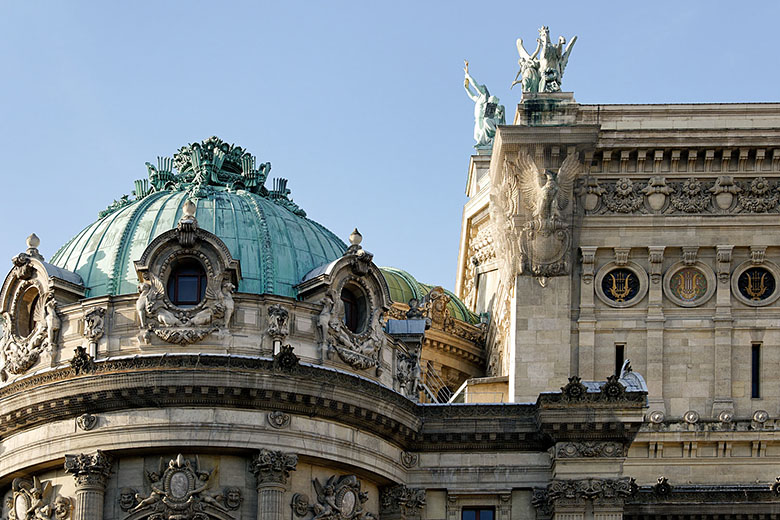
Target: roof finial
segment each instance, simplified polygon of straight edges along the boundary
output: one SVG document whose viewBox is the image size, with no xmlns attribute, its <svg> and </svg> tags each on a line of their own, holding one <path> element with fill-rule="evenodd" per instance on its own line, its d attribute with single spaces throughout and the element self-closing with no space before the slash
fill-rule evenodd
<svg viewBox="0 0 780 520">
<path fill-rule="evenodd" d="M 31 234 L 31 235 L 27 237 L 26 242 L 28 248 L 37 249 L 40 244 L 40 240 L 38 236 L 34 233 Z"/>
<path fill-rule="evenodd" d="M 350 243 L 353 246 L 359 246 L 361 243 L 363 238 L 357 228 L 355 228 L 349 237 Z"/>
<path fill-rule="evenodd" d="M 183 206 L 182 210 L 183 212 L 184 217 L 194 217 L 196 210 L 196 206 L 192 201 L 188 199 Z"/>
</svg>

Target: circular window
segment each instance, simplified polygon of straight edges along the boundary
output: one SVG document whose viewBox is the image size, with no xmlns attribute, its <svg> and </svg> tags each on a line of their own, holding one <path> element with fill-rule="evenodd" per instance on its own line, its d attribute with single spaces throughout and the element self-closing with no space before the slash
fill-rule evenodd
<svg viewBox="0 0 780 520">
<path fill-rule="evenodd" d="M 360 333 L 366 328 L 367 312 L 367 306 L 366 299 L 361 289 L 351 284 L 343 288 L 340 296 L 344 309 L 343 323 L 352 333 Z"/>
<path fill-rule="evenodd" d="M 640 287 L 639 277 L 632 270 L 623 268 L 618 268 L 610 271 L 602 280 L 601 288 L 606 297 L 616 303 L 624 303 L 633 299 L 638 294 Z"/>
<path fill-rule="evenodd" d="M 38 308 L 41 304 L 40 293 L 36 287 L 33 286 L 26 289 L 20 298 L 18 308 L 16 315 L 16 323 L 18 335 L 24 338 L 30 336 L 35 330 L 37 326 L 37 321 L 40 317 L 42 309 Z"/>
<path fill-rule="evenodd" d="M 647 274 L 642 267 L 630 260 L 627 264 L 621 265 L 611 262 L 602 267 L 596 276 L 595 283 L 596 295 L 605 303 L 613 307 L 623 308 L 632 306 L 642 300 L 648 289 L 648 279 Z"/>
<path fill-rule="evenodd" d="M 666 296 L 676 304 L 683 307 L 695 307 L 703 304 L 711 298 L 716 288 L 716 280 L 715 275 L 711 268 L 700 262 L 690 265 L 679 262 L 671 267 L 664 277 L 663 286 Z"/>
<path fill-rule="evenodd" d="M 777 289 L 778 268 L 775 264 L 766 261 L 760 265 L 754 265 L 749 260 L 736 268 L 732 277 L 732 292 L 736 298 L 746 305 L 755 307 L 768 305 L 777 300 L 780 293 Z"/>
<path fill-rule="evenodd" d="M 207 285 L 207 277 L 206 272 L 201 263 L 194 259 L 182 259 L 175 263 L 172 269 L 167 282 L 167 295 L 171 302 L 176 306 L 185 308 L 196 306 L 204 299 Z"/>
<path fill-rule="evenodd" d="M 772 296 L 775 290 L 776 286 L 774 277 L 770 271 L 762 267 L 753 267 L 743 271 L 739 276 L 737 284 L 740 293 L 746 298 L 756 302 L 765 300 Z"/>
</svg>

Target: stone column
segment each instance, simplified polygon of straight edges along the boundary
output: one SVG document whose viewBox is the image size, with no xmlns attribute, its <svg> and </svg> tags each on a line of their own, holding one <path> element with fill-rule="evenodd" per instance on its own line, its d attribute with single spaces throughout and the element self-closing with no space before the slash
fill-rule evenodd
<svg viewBox="0 0 780 520">
<path fill-rule="evenodd" d="M 291 472 L 297 469 L 297 455 L 283 452 L 261 449 L 252 460 L 251 470 L 256 475 L 258 497 L 257 520 L 284 520 L 283 495 L 287 488 L 288 481 Z"/>
<path fill-rule="evenodd" d="M 714 375 L 715 385 L 715 398 L 713 404 L 713 416 L 717 417 L 720 412 L 724 411 L 733 412 L 732 383 L 731 379 L 732 343 L 732 330 L 733 326 L 731 310 L 731 293 L 730 274 L 733 245 L 716 245 L 717 275 L 716 310 L 714 319 L 715 329 Z"/>
<path fill-rule="evenodd" d="M 593 282 L 594 276 L 595 258 L 598 247 L 592 246 L 581 246 L 582 260 L 582 270 L 580 292 L 580 316 L 578 322 L 579 339 L 578 368 L 577 375 L 586 380 L 595 380 L 595 331 L 596 325 Z"/>
<path fill-rule="evenodd" d="M 649 246 L 648 251 L 648 260 L 650 267 L 650 285 L 648 293 L 648 307 L 646 320 L 647 332 L 647 366 L 645 374 L 648 387 L 648 403 L 651 411 L 665 411 L 663 382 L 664 378 L 663 353 L 665 318 L 663 311 L 662 280 L 664 253 L 665 246 Z"/>
<path fill-rule="evenodd" d="M 104 495 L 112 463 L 111 458 L 98 449 L 95 454 L 91 455 L 82 454 L 78 455 L 66 455 L 65 466 L 65 471 L 73 475 L 76 482 L 76 492 L 74 513 L 73 520 L 103 520 Z"/>
</svg>

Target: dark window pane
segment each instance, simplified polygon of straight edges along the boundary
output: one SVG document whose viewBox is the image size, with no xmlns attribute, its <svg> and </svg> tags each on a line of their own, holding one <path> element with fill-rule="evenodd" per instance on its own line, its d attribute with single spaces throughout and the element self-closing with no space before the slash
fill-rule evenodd
<svg viewBox="0 0 780 520">
<path fill-rule="evenodd" d="M 477 520 L 476 510 L 463 510 L 462 513 L 462 520 Z"/>
<path fill-rule="evenodd" d="M 494 517 L 493 510 L 480 510 L 479 519 L 480 520 L 493 520 Z"/>
<path fill-rule="evenodd" d="M 196 303 L 199 299 L 199 281 L 197 276 L 183 275 L 178 276 L 178 301 L 183 302 Z"/>
</svg>

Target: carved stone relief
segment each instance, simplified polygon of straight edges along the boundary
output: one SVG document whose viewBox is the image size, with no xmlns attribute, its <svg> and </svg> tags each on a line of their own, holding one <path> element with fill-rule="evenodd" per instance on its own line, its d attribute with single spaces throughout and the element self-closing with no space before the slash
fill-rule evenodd
<svg viewBox="0 0 780 520">
<path fill-rule="evenodd" d="M 296 516 L 301 517 L 307 517 L 311 514 L 310 520 L 374 520 L 378 517 L 364 510 L 364 505 L 368 498 L 367 492 L 361 491 L 361 483 L 355 475 L 333 475 L 323 484 L 317 478 L 312 481 L 317 494 L 317 502 L 311 505 L 306 494 L 298 494 L 294 495 L 291 506 Z"/>
<path fill-rule="evenodd" d="M 76 420 L 76 424 L 81 430 L 88 431 L 94 429 L 98 421 L 98 417 L 88 413 L 80 415 Z"/>
<path fill-rule="evenodd" d="M 106 309 L 102 307 L 95 307 L 84 311 L 83 320 L 84 325 L 83 332 L 84 337 L 89 341 L 89 351 L 93 356 L 96 352 L 97 346 L 99 339 L 103 336 L 105 329 L 105 319 Z"/>
<path fill-rule="evenodd" d="M 274 342 L 282 342 L 289 335 L 289 314 L 286 308 L 279 304 L 270 305 L 267 312 L 269 321 L 268 323 L 267 334 L 271 337 Z"/>
<path fill-rule="evenodd" d="M 411 517 L 418 518 L 425 504 L 426 490 L 419 488 L 412 488 L 402 485 L 397 485 L 383 488 L 380 494 L 380 501 L 381 517 L 392 516 L 404 519 Z"/>
<path fill-rule="evenodd" d="M 194 214 L 195 206 L 190 200 L 183 205 L 183 215 L 177 228 L 158 237 L 149 245 L 136 265 L 140 281 L 136 309 L 141 329 L 141 339 L 148 344 L 153 333 L 165 342 L 184 345 L 200 341 L 212 333 L 226 334 L 235 308 L 233 296 L 240 273 L 238 262 L 232 258 L 225 244 L 216 236 L 199 228 Z M 189 262 L 201 265 L 206 275 L 206 286 L 201 299 L 194 305 L 178 306 L 173 303 L 166 282 L 179 262 Z"/>
<path fill-rule="evenodd" d="M 284 429 L 290 426 L 291 418 L 289 414 L 279 411 L 275 411 L 268 413 L 267 418 L 268 424 L 274 428 L 279 429 Z"/>
<path fill-rule="evenodd" d="M 714 178 L 703 179 L 694 177 L 678 181 L 671 181 L 667 178 L 656 176 L 646 179 L 633 179 L 626 177 L 615 180 L 588 180 L 600 186 L 600 194 L 588 192 L 583 185 L 577 191 L 586 214 L 722 214 L 726 213 L 759 214 L 780 211 L 780 183 L 775 179 L 768 179 L 762 176 L 740 180 L 728 175 L 722 175 Z M 595 197 L 601 198 L 599 202 L 593 202 Z"/>
<path fill-rule="evenodd" d="M 11 501 L 9 505 L 9 520 L 49 520 L 53 519 L 62 520 L 70 518 L 72 507 L 72 502 L 70 498 L 60 496 L 52 497 L 52 485 L 48 482 L 41 482 L 36 476 L 32 480 L 21 478 L 13 479 Z"/>
<path fill-rule="evenodd" d="M 26 280 L 18 284 L 9 311 L 2 312 L 2 336 L 0 336 L 0 359 L 3 365 L 0 375 L 4 381 L 9 374 L 22 374 L 35 364 L 44 352 L 51 354 L 56 346 L 61 324 L 53 292 L 43 292 L 43 287 L 34 280 Z"/>
<path fill-rule="evenodd" d="M 227 492 L 214 495 L 205 492 L 210 486 L 211 471 L 205 471 L 200 467 L 197 457 L 194 464 L 180 454 L 169 462 L 165 468 L 161 459 L 158 471 L 145 474 L 151 490 L 147 496 L 135 494 L 135 505 L 128 509 L 129 514 L 124 520 L 168 520 L 172 519 L 191 520 L 236 520 L 229 512 L 235 509 L 236 496 L 232 496 L 228 505 Z M 131 501 L 125 493 L 120 495 L 120 505 L 124 511 Z M 240 505 L 240 493 L 237 501 Z"/>
</svg>

